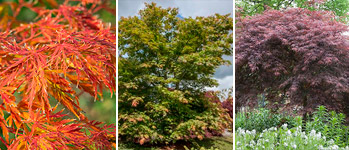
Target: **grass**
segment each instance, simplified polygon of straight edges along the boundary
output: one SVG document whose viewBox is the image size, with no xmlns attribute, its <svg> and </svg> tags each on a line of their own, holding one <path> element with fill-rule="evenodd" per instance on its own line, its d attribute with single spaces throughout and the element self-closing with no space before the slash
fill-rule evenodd
<svg viewBox="0 0 349 150">
<path fill-rule="evenodd" d="M 189 149 L 198 149 L 203 150 L 207 149 L 216 150 L 231 150 L 233 147 L 233 143 L 234 143 L 232 135 L 228 137 L 217 137 L 207 138 L 203 140 L 196 140 L 191 144 L 187 142 L 180 141 L 172 145 L 157 145 L 149 146 L 151 145 L 146 146 L 142 146 L 138 144 L 130 143 L 126 143 L 119 141 L 118 149 L 121 150 L 175 150 L 183 150 L 187 149 L 185 147 Z"/>
</svg>

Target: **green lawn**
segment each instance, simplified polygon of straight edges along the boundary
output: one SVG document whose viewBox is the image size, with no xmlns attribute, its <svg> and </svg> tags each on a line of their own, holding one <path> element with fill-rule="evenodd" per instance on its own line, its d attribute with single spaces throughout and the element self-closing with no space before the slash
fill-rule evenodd
<svg viewBox="0 0 349 150">
<path fill-rule="evenodd" d="M 207 138 L 203 140 L 197 140 L 195 141 L 191 144 L 183 142 L 178 142 L 172 145 L 168 145 L 146 146 L 142 146 L 137 144 L 131 143 L 127 143 L 121 142 L 119 141 L 118 149 L 121 150 L 173 150 L 186 150 L 185 146 L 186 147 L 190 150 L 229 150 L 233 149 L 233 138 L 234 137 L 231 136 L 227 137 L 217 137 Z"/>
</svg>

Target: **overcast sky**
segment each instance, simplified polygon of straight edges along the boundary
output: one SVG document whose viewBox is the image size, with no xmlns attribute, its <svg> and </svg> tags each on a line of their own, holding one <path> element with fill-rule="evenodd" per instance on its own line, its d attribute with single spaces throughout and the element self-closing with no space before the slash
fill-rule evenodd
<svg viewBox="0 0 349 150">
<path fill-rule="evenodd" d="M 126 17 L 129 16 L 133 16 L 138 15 L 138 11 L 145 7 L 145 2 L 149 3 L 154 2 L 158 5 L 164 8 L 171 7 L 175 7 L 179 8 L 179 14 L 184 17 L 189 17 L 189 16 L 193 17 L 198 16 L 208 16 L 212 15 L 216 13 L 223 14 L 233 14 L 233 0 L 175 0 L 118 0 L 118 18 L 122 16 Z M 216 70 L 214 78 L 217 79 L 220 85 L 214 88 L 207 88 L 210 90 L 220 90 L 232 87 L 233 83 L 233 65 L 229 66 L 222 66 Z M 225 56 L 224 58 L 232 62 L 233 56 Z"/>
</svg>

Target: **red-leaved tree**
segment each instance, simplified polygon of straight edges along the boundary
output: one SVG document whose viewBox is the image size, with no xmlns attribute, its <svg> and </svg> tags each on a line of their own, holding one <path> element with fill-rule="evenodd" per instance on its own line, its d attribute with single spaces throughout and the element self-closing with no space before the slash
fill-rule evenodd
<svg viewBox="0 0 349 150">
<path fill-rule="evenodd" d="M 232 91 L 228 91 L 231 90 L 232 90 L 232 88 L 230 89 L 226 89 L 222 91 L 217 92 L 213 91 L 208 91 L 205 93 L 205 97 L 211 101 L 219 104 L 218 107 L 222 107 L 229 115 L 231 119 L 233 119 L 234 111 L 234 102 L 233 98 L 231 94 Z M 233 121 L 231 121 L 229 126 L 232 130 L 233 128 Z M 224 95 L 224 92 L 228 92 L 228 95 Z M 220 135 L 222 134 L 218 134 L 216 135 Z"/>
<path fill-rule="evenodd" d="M 237 24 L 236 63 L 236 85 L 237 107 L 250 104 L 255 105 L 258 94 L 262 94 L 268 98 L 271 102 L 279 102 L 283 100 L 292 106 L 293 104 L 303 106 L 305 111 L 310 111 L 318 105 L 324 105 L 332 109 L 344 112 L 348 115 L 349 111 L 349 49 L 348 38 L 342 34 L 348 30 L 348 26 L 336 21 L 332 13 L 324 11 L 311 11 L 297 8 L 293 8 L 282 11 L 271 10 L 255 16 L 246 18 Z"/>
<path fill-rule="evenodd" d="M 87 92 L 98 100 L 102 97 L 101 91 L 107 87 L 111 93 L 115 92 L 116 86 L 115 80 L 116 74 L 116 41 L 115 28 L 105 24 L 94 15 L 95 12 L 106 7 L 106 3 L 98 0 L 83 0 L 74 6 L 71 0 L 67 0 L 59 6 L 55 1 L 48 0 L 52 9 L 48 9 L 40 2 L 19 0 L 19 2 L 6 2 L 12 13 L 5 14 L 7 23 L 0 25 L 0 125 L 3 137 L 0 141 L 10 149 L 111 149 L 115 140 L 115 125 L 106 125 L 100 122 L 87 119 L 83 114 L 83 110 L 79 106 L 79 97 L 77 92 Z M 15 19 L 23 8 L 28 8 L 37 13 L 37 17 L 30 23 Z M 72 113 L 67 114 L 57 108 L 60 103 Z"/>
<path fill-rule="evenodd" d="M 226 109 L 230 117 L 233 118 L 234 111 L 233 108 L 234 108 L 233 104 L 234 102 L 233 97 L 228 97 L 227 99 L 222 102 L 222 107 Z"/>
</svg>

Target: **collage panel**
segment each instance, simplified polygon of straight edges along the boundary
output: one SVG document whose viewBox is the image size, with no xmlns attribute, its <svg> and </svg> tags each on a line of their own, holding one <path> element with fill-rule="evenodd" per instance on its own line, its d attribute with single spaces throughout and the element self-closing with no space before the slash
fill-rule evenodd
<svg viewBox="0 0 349 150">
<path fill-rule="evenodd" d="M 19 150 L 77 150 L 249 150 L 349 150 L 349 0 L 0 0 L 0 149 Z"/>
<path fill-rule="evenodd" d="M 181 149 L 185 150 L 208 149 L 233 149 L 233 42 L 233 28 L 234 24 L 233 17 L 234 4 L 232 0 L 215 0 L 211 1 L 157 0 L 152 1 L 146 0 L 120 0 L 118 8 L 118 102 L 118 148 L 131 150 L 146 149 Z"/>
<path fill-rule="evenodd" d="M 264 0 L 260 1 L 250 0 L 236 0 L 235 5 L 235 101 L 235 149 L 240 150 L 265 149 L 276 149 L 280 150 L 293 149 L 308 150 L 312 149 L 327 150 L 339 149 L 344 150 L 349 149 L 349 69 L 349 21 L 349 1 L 345 0 Z"/>
<path fill-rule="evenodd" d="M 117 69 L 116 10 L 117 0 L 112 0 L 0 0 L 0 150 L 88 150 L 108 150 L 117 149 L 116 141 L 117 137 L 116 129 L 117 105 L 116 99 L 117 87 L 116 83 Z"/>
</svg>

